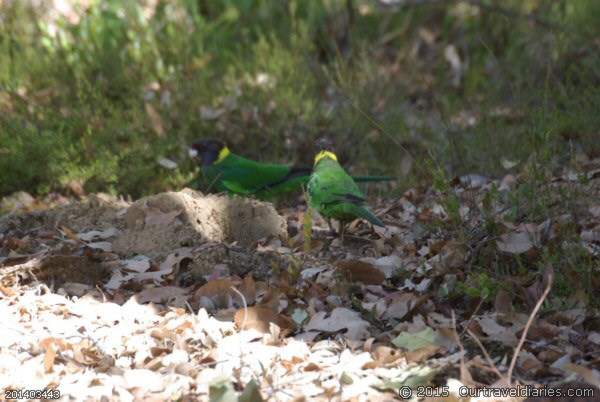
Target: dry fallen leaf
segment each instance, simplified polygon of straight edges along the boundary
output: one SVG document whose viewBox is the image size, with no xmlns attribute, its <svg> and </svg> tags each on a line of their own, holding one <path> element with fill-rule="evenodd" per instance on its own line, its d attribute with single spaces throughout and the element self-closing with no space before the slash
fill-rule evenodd
<svg viewBox="0 0 600 402">
<path fill-rule="evenodd" d="M 101 250 L 107 252 L 111 252 L 112 250 L 112 243 L 104 241 L 101 241 L 97 242 L 92 242 L 87 244 L 87 246 L 93 249 L 96 249 Z"/>
<path fill-rule="evenodd" d="M 483 316 L 476 320 L 482 330 L 489 338 L 491 340 L 497 341 L 509 346 L 513 347 L 517 345 L 518 341 L 516 334 L 516 330 L 513 328 L 506 327 L 499 324 L 493 317 L 489 316 Z"/>
<path fill-rule="evenodd" d="M 369 323 L 361 318 L 358 312 L 345 308 L 339 307 L 328 313 L 323 311 L 314 315 L 305 326 L 306 331 L 338 332 L 346 329 L 345 336 L 349 339 L 355 340 L 367 338 Z"/>
<path fill-rule="evenodd" d="M 352 281 L 359 282 L 369 285 L 379 285 L 385 281 L 385 276 L 383 272 L 375 267 L 371 264 L 360 260 L 343 260 L 336 263 L 338 270 L 342 271 L 347 278 Z"/>
<path fill-rule="evenodd" d="M 531 353 L 527 351 L 521 351 L 521 352 L 517 361 L 518 366 L 521 370 L 534 372 L 543 368 L 543 363 L 539 360 Z"/>
<path fill-rule="evenodd" d="M 151 267 L 149 258 L 144 256 L 137 256 L 134 258 L 121 261 L 122 268 L 115 269 L 109 281 L 104 286 L 105 289 L 112 291 L 119 289 L 123 284 L 131 280 L 136 279 L 140 280 L 145 279 L 141 276 L 148 273 L 147 272 Z M 156 278 L 160 279 L 161 271 L 155 271 L 147 275 L 151 278 Z"/>
<path fill-rule="evenodd" d="M 564 366 L 563 370 L 570 371 L 579 375 L 588 383 L 600 388 L 600 374 L 597 370 L 593 370 L 587 367 L 586 367 L 572 363 L 568 363 Z"/>
<path fill-rule="evenodd" d="M 521 254 L 526 252 L 533 248 L 534 246 L 530 232 L 520 231 L 516 232 L 507 233 L 501 236 L 500 240 L 496 241 L 497 246 L 500 251 L 512 254 Z"/>
<path fill-rule="evenodd" d="M 410 311 L 416 306 L 419 298 L 415 294 L 407 292 L 397 292 L 389 296 L 390 303 L 387 307 L 383 316 L 386 319 L 394 318 L 400 320 Z"/>
<path fill-rule="evenodd" d="M 4 286 L 0 285 L 0 291 L 4 296 L 9 297 L 15 296 L 17 293 L 11 288 Z"/>
<path fill-rule="evenodd" d="M 49 337 L 40 341 L 40 347 L 45 350 L 44 361 L 44 366 L 45 370 L 49 373 L 53 371 L 53 369 L 57 355 L 57 350 L 63 351 L 68 349 L 72 349 L 71 345 L 67 343 L 63 340 L 57 338 Z"/>
<path fill-rule="evenodd" d="M 194 294 L 194 298 L 205 297 L 215 297 L 219 296 L 228 295 L 232 293 L 231 287 L 235 285 L 234 284 L 231 278 L 222 278 L 218 279 L 212 280 L 201 286 Z"/>
<path fill-rule="evenodd" d="M 514 312 L 514 308 L 512 304 L 512 295 L 506 291 L 501 289 L 497 293 L 494 304 L 495 309 L 497 313 L 506 314 L 510 314 Z"/>
<path fill-rule="evenodd" d="M 41 342 L 41 346 L 45 349 L 44 362 L 44 368 L 48 373 L 53 371 L 54 364 L 57 354 L 56 350 L 51 339 L 49 338 Z"/>
<path fill-rule="evenodd" d="M 118 231 L 116 228 L 112 227 L 105 230 L 99 231 L 101 230 L 91 230 L 86 232 L 80 233 L 77 235 L 79 239 L 84 241 L 89 242 L 97 240 L 104 240 L 117 235 Z"/>
<path fill-rule="evenodd" d="M 77 233 L 68 227 L 64 225 L 61 225 L 60 227 L 60 231 L 68 238 L 74 241 L 79 241 L 79 238 Z"/>
<path fill-rule="evenodd" d="M 405 359 L 406 357 L 407 362 L 412 363 L 418 363 L 423 361 L 430 357 L 439 352 L 441 348 L 437 345 L 427 345 L 423 347 L 413 351 L 408 351 L 404 353 Z"/>
<path fill-rule="evenodd" d="M 408 351 L 415 351 L 430 345 L 435 345 L 436 343 L 437 333 L 433 329 L 429 327 L 425 327 L 423 330 L 416 332 L 411 333 L 407 332 L 400 333 L 397 337 L 392 340 L 392 342 L 396 347 L 400 347 L 405 349 Z"/>
<path fill-rule="evenodd" d="M 596 332 L 590 332 L 588 336 L 588 340 L 591 342 L 597 344 L 595 345 L 600 345 L 600 333 Z"/>
<path fill-rule="evenodd" d="M 192 301 L 202 307 L 209 308 L 223 308 L 230 307 L 235 302 L 238 306 L 243 305 L 243 301 L 240 295 L 231 287 L 237 287 L 239 284 L 239 280 L 234 281 L 232 278 L 221 278 L 212 280 L 203 285 L 197 290 L 195 292 L 192 298 Z"/>
<path fill-rule="evenodd" d="M 281 329 L 284 334 L 292 332 L 295 328 L 294 322 L 288 317 L 274 311 L 270 307 L 254 306 L 244 309 L 244 308 L 237 310 L 234 317 L 234 321 L 237 327 L 241 329 L 253 329 L 263 333 L 270 333 L 270 323 L 274 323 Z"/>
<path fill-rule="evenodd" d="M 373 261 L 373 265 L 377 268 L 383 272 L 386 278 L 391 278 L 400 269 L 402 265 L 402 261 L 400 257 L 396 255 L 387 256 L 381 257 Z"/>
<path fill-rule="evenodd" d="M 372 352 L 373 361 L 366 363 L 363 367 L 363 369 L 368 369 L 372 368 L 394 366 L 404 355 L 398 349 L 391 347 L 383 345 L 377 345 Z"/>
<path fill-rule="evenodd" d="M 311 362 L 304 367 L 304 371 L 319 371 L 320 369 L 320 368 L 316 363 L 312 362 Z"/>
<path fill-rule="evenodd" d="M 187 294 L 187 291 L 183 288 L 171 286 L 163 286 L 157 287 L 148 288 L 136 295 L 136 298 L 139 303 L 146 303 L 150 302 L 157 303 L 166 304 L 176 299 L 181 298 Z"/>
</svg>

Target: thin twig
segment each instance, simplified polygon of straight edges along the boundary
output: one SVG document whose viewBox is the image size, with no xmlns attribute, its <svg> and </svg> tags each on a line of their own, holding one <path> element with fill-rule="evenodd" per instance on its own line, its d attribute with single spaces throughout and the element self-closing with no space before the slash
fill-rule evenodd
<svg viewBox="0 0 600 402">
<path fill-rule="evenodd" d="M 459 347 L 461 353 L 460 360 L 460 373 L 461 377 L 460 379 L 463 384 L 468 370 L 465 363 L 465 355 L 466 353 L 463 345 L 460 339 L 460 337 L 457 331 L 456 323 L 456 319 L 454 310 L 451 310 L 451 316 L 453 333 L 456 341 Z M 470 377 L 470 372 L 469 375 Z"/>
<path fill-rule="evenodd" d="M 467 329 L 467 332 L 475 341 L 484 355 L 485 358 L 490 368 L 500 379 L 504 379 L 505 378 L 500 372 L 491 358 L 486 349 L 479 339 L 478 338 L 471 330 Z"/>
<path fill-rule="evenodd" d="M 479 303 L 474 310 L 460 335 L 462 336 L 468 329 L 471 323 L 481 307 L 485 300 L 485 298 L 481 298 Z"/>
<path fill-rule="evenodd" d="M 246 300 L 244 296 L 239 290 L 232 286 L 231 285 L 231 289 L 241 297 L 242 303 L 244 311 L 244 317 L 241 325 L 240 326 L 240 330 L 243 330 L 245 326 L 247 320 L 248 312 L 247 314 L 248 309 Z"/>
<path fill-rule="evenodd" d="M 186 307 L 188 308 L 191 315 L 194 315 L 195 314 L 194 310 L 188 300 L 186 300 L 185 303 Z"/>
<path fill-rule="evenodd" d="M 373 116 L 362 108 L 361 108 L 359 104 L 335 83 L 331 82 L 336 91 L 344 97 L 348 103 L 364 117 L 369 124 L 379 132 L 389 138 L 395 144 L 414 160 L 416 160 L 416 158 L 409 149 L 402 144 L 397 138 L 392 135 L 380 124 L 376 120 Z"/>
<path fill-rule="evenodd" d="M 549 266 L 547 273 L 547 284 L 545 289 L 529 317 L 520 339 L 518 344 L 514 352 L 507 374 L 507 383 L 510 385 L 512 381 L 512 374 L 514 370 L 517 360 L 518 355 L 524 344 L 528 331 L 529 331 L 534 319 L 551 289 L 553 283 L 554 275 L 553 268 Z"/>
<path fill-rule="evenodd" d="M 244 366 L 246 366 L 244 358 L 245 356 L 245 351 L 242 347 L 242 340 L 240 335 L 237 340 L 239 351 L 239 371 L 235 370 L 234 371 L 238 383 L 242 385 L 242 381 L 241 377 Z M 229 288 L 232 290 L 241 298 L 243 306 L 244 312 L 244 316 L 242 322 L 240 326 L 240 332 L 244 330 L 246 324 L 248 313 L 248 309 L 246 299 L 242 293 L 237 289 L 233 285 Z"/>
</svg>

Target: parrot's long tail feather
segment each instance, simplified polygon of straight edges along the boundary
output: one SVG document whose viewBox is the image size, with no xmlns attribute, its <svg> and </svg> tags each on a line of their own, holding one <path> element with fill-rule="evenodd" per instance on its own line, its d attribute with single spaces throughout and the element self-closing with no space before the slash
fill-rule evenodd
<svg viewBox="0 0 600 402">
<path fill-rule="evenodd" d="M 359 183 L 370 182 L 377 182 L 394 181 L 397 179 L 396 178 L 392 176 L 353 176 L 354 181 Z"/>
<path fill-rule="evenodd" d="M 357 215 L 363 218 L 368 221 L 374 225 L 382 227 L 385 227 L 385 224 L 372 212 L 368 209 L 360 206 L 355 206 L 355 211 Z"/>
</svg>

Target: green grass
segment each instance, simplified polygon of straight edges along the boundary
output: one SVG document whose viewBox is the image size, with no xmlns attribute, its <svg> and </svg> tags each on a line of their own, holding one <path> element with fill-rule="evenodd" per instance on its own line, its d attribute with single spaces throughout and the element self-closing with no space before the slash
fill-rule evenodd
<svg viewBox="0 0 600 402">
<path fill-rule="evenodd" d="M 37 194 L 63 189 L 70 181 L 82 182 L 87 191 L 107 191 L 136 197 L 180 186 L 192 177 L 193 167 L 185 154 L 185 146 L 195 138 L 211 136 L 226 138 L 233 147 L 254 158 L 310 163 L 314 138 L 325 132 L 336 136 L 342 161 L 354 171 L 402 175 L 402 189 L 433 177 L 433 173 L 421 160 L 432 157 L 448 176 L 477 172 L 495 176 L 505 174 L 502 158 L 524 164 L 533 156 L 549 167 L 570 161 L 573 144 L 599 152 L 595 137 L 600 122 L 596 38 L 599 32 L 600 8 L 595 0 L 557 1 L 548 6 L 536 1 L 502 1 L 502 6 L 523 13 L 534 11 L 539 18 L 563 28 L 554 31 L 524 19 L 479 10 L 462 2 L 381 11 L 370 1 L 200 1 L 159 2 L 150 18 L 142 2 L 111 1 L 94 3 L 77 25 L 61 20 L 50 22 L 42 11 L 29 9 L 26 2 L 3 2 L 0 30 L 0 173 L 0 195 L 22 190 Z M 466 67 L 458 86 L 453 85 L 453 72 L 444 55 L 448 46 L 454 46 Z M 463 111 L 478 116 L 473 125 L 464 126 L 455 118 Z M 156 161 L 165 156 L 179 163 L 176 171 L 165 170 Z M 416 158 L 409 171 L 401 166 L 407 150 Z M 503 115 L 493 112 L 500 107 L 508 111 Z"/>
</svg>

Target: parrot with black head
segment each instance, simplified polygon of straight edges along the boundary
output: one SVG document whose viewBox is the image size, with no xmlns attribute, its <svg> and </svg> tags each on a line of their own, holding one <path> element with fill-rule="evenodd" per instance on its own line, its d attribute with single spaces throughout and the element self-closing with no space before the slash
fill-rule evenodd
<svg viewBox="0 0 600 402">
<path fill-rule="evenodd" d="M 308 182 L 313 169 L 309 167 L 259 162 L 234 154 L 223 141 L 216 139 L 202 139 L 193 143 L 189 149 L 189 155 L 198 161 L 203 175 L 208 184 L 210 190 L 214 189 L 218 191 L 245 196 L 251 196 L 261 199 L 270 199 L 288 193 L 301 190 Z M 391 181 L 395 178 L 388 176 L 358 176 L 353 179 L 359 182 L 370 182 Z"/>
</svg>

